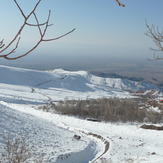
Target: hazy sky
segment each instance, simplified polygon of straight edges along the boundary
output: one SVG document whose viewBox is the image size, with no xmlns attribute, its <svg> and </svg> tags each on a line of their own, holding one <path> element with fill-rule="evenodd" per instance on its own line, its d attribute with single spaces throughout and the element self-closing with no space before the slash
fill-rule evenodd
<svg viewBox="0 0 163 163">
<path fill-rule="evenodd" d="M 162 13 L 163 0 L 120 0 L 127 6 L 125 8 L 119 7 L 114 0 L 43 0 L 37 11 L 38 16 L 40 20 L 45 20 L 49 9 L 52 11 L 51 20 L 52 25 L 48 30 L 47 37 L 56 37 L 75 28 L 77 29 L 68 36 L 54 42 L 43 43 L 38 49 L 28 56 L 31 57 L 39 56 L 43 57 L 59 55 L 62 57 L 76 56 L 74 57 L 82 56 L 102 56 L 106 55 L 110 57 L 127 58 L 138 58 L 142 57 L 143 59 L 152 57 L 152 53 L 149 49 L 149 47 L 154 45 L 152 41 L 144 34 L 146 31 L 145 18 L 149 24 L 153 24 L 157 26 L 161 29 L 163 29 Z M 14 35 L 23 22 L 23 18 L 12 0 L 0 0 L 0 7 L 1 20 L 0 33 L 0 38 L 4 39 L 7 43 Z M 33 30 L 33 28 L 26 28 L 22 36 L 22 41 L 18 53 L 22 52 L 31 46 L 38 37 L 37 33 L 37 29 Z M 27 13 L 31 10 L 32 7 L 38 0 L 18 0 L 23 10 Z"/>
</svg>

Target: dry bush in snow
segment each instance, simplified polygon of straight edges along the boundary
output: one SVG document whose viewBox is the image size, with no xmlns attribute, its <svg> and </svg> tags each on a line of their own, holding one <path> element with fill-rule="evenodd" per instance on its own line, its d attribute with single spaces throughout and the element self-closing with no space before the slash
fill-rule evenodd
<svg viewBox="0 0 163 163">
<path fill-rule="evenodd" d="M 1 162 L 10 163 L 22 163 L 27 162 L 28 159 L 31 158 L 31 154 L 28 146 L 25 140 L 25 138 L 21 137 L 16 137 L 12 135 L 8 135 L 4 137 L 4 146 L 3 153 L 1 155 Z"/>
<path fill-rule="evenodd" d="M 23 137 L 17 137 L 14 135 L 6 135 L 8 136 L 4 136 L 3 146 L 3 150 L 1 154 L 0 155 L 0 163 L 41 163 L 43 162 L 43 158 L 42 157 L 36 158 L 38 159 L 33 159 L 33 157 L 29 146 L 26 139 Z"/>
</svg>

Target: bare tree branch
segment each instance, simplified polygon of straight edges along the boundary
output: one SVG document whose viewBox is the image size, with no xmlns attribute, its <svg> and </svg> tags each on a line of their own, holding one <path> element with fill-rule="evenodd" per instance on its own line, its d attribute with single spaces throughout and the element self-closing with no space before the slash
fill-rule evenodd
<svg viewBox="0 0 163 163">
<path fill-rule="evenodd" d="M 25 23 L 29 26 L 32 26 L 37 27 L 38 25 L 37 24 Z M 43 26 L 47 23 L 45 22 L 40 24 L 39 25 L 39 26 Z M 52 26 L 54 24 L 49 24 L 49 26 Z"/>
<path fill-rule="evenodd" d="M 5 40 L 1 40 L 3 41 L 0 41 L 0 49 L 4 47 L 6 45 L 2 42 Z"/>
<path fill-rule="evenodd" d="M 18 59 L 27 55 L 37 48 L 41 42 L 49 41 L 53 41 L 61 38 L 73 32 L 75 29 L 72 30 L 68 32 L 67 33 L 55 38 L 45 39 L 44 38 L 48 29 L 49 26 L 52 26 L 52 24 L 49 24 L 51 13 L 50 9 L 49 12 L 46 22 L 40 23 L 38 18 L 35 12 L 37 8 L 41 1 L 42 0 L 38 0 L 38 1 L 31 11 L 29 13 L 27 16 L 24 14 L 23 10 L 18 3 L 17 0 L 13 0 L 20 12 L 23 18 L 24 18 L 24 22 L 23 23 L 14 37 L 5 47 L 5 44 L 3 43 L 4 41 L 3 39 L 0 43 L 0 57 L 2 57 L 8 60 L 14 60 Z M 15 53 L 18 47 L 20 42 L 21 34 L 25 26 L 30 26 L 38 28 L 38 33 L 39 31 L 40 38 L 33 47 L 23 54 L 20 55 L 15 57 L 12 55 L 11 57 L 11 54 Z M 37 24 L 32 24 L 28 22 L 27 22 L 32 15 L 34 16 L 36 23 Z M 1 54 L 3 53 L 10 48 L 13 44 L 16 44 L 14 48 L 9 52 L 5 53 L 7 54 Z"/>
<path fill-rule="evenodd" d="M 11 54 L 17 52 L 15 50 L 18 48 L 19 42 L 21 38 L 22 37 L 19 37 L 14 48 L 9 52 L 7 54 L 1 55 L 0 56 L 1 57 L 5 58 L 6 57 Z"/>
<path fill-rule="evenodd" d="M 75 32 L 75 27 L 74 29 L 64 34 L 59 36 L 59 37 L 48 39 L 44 39 L 41 41 L 53 41 L 61 38 L 64 37 L 69 34 L 73 32 L 74 30 Z"/>
<path fill-rule="evenodd" d="M 16 35 L 15 36 L 4 49 L 3 48 L 0 52 L 1 53 L 3 52 L 11 46 L 21 33 L 24 28 L 27 24 L 26 25 L 28 18 L 29 20 L 29 18 L 33 13 L 36 9 L 36 8 L 41 1 L 42 0 L 39 0 L 37 4 L 34 6 L 33 10 L 29 13 L 27 17 L 25 15 L 23 11 L 18 4 L 16 0 L 14 0 L 14 1 L 16 5 L 20 11 L 22 15 L 24 18 L 24 23 L 23 24 L 19 29 Z M 1 58 L 1 55 L 0 56 Z"/>
<path fill-rule="evenodd" d="M 152 51 L 157 52 L 163 52 L 163 31 L 160 31 L 157 26 L 157 30 L 154 25 L 149 26 L 147 22 L 146 21 L 146 26 L 148 30 L 145 34 L 150 38 L 151 38 L 154 43 L 156 47 L 157 48 L 150 48 Z M 159 56 L 161 55 L 156 55 L 154 52 L 154 59 L 152 60 L 159 60 L 163 59 L 163 57 Z"/>
<path fill-rule="evenodd" d="M 126 6 L 118 1 L 120 0 L 115 0 L 118 4 L 119 6 L 124 7 Z"/>
</svg>

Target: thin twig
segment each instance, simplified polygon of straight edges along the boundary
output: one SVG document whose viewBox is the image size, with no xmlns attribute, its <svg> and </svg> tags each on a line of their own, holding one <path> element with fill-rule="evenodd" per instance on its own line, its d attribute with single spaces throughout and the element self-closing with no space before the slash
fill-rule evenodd
<svg viewBox="0 0 163 163">
<path fill-rule="evenodd" d="M 1 42 L 0 40 L 0 49 L 4 47 L 6 45 L 2 42 L 4 42 L 4 38 Z"/>
<path fill-rule="evenodd" d="M 15 50 L 18 48 L 21 37 L 19 37 L 15 46 L 10 52 L 4 55 L 4 57 L 6 57 L 10 55 L 11 54 L 17 52 Z M 2 55 L 1 54 L 1 56 L 2 56 Z"/>
<path fill-rule="evenodd" d="M 119 6 L 124 7 L 126 6 L 118 1 L 120 0 L 115 0 L 118 4 Z"/>
<path fill-rule="evenodd" d="M 69 34 L 75 31 L 75 27 L 74 29 L 58 37 L 50 39 L 44 39 L 41 41 L 53 41 L 61 38 L 64 37 Z"/>
</svg>

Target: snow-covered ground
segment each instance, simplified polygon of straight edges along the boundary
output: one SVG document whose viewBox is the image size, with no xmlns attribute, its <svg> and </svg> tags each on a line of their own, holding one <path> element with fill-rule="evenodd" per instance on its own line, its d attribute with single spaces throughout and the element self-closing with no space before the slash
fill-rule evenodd
<svg viewBox="0 0 163 163">
<path fill-rule="evenodd" d="M 163 163 L 163 156 L 162 152 L 163 148 L 163 131 L 148 130 L 140 129 L 140 124 L 128 124 L 114 123 L 92 122 L 72 117 L 49 113 L 37 110 L 27 105 L 10 104 L 4 103 L 0 104 L 7 107 L 4 109 L 14 108 L 9 110 L 13 116 L 9 122 L 7 123 L 11 124 L 15 124 L 11 126 L 13 130 L 8 132 L 13 132 L 27 134 L 28 140 L 36 145 L 35 148 L 40 155 L 42 152 L 55 158 L 59 155 L 65 155 L 70 153 L 70 156 L 66 159 L 60 162 L 68 163 L 72 161 L 81 163 L 85 163 L 94 159 L 104 153 L 105 149 L 105 141 L 109 141 L 109 148 L 104 155 L 102 155 L 102 158 L 106 158 L 109 162 L 114 163 L 120 163 L 118 162 L 126 163 L 131 162 L 138 163 L 136 162 L 147 163 Z M 72 139 L 74 134 L 80 135 L 82 137 L 80 141 Z M 104 139 L 104 141 L 93 136 L 93 134 L 101 135 Z M 18 116 L 14 122 L 13 118 L 16 114 L 19 115 L 19 119 Z M 19 124 L 19 130 L 15 127 Z M 5 127 L 5 124 L 1 125 Z"/>
<path fill-rule="evenodd" d="M 60 162 L 63 157 L 69 157 L 74 158 L 73 153 L 77 153 L 79 155 L 84 155 L 82 162 L 87 162 L 93 159 L 97 153 L 96 148 L 97 144 L 93 141 L 84 135 L 82 135 L 82 140 L 76 140 L 73 138 L 74 134 L 78 134 L 78 131 L 70 131 L 59 126 L 54 123 L 55 119 L 54 118 L 52 122 L 52 117 L 49 115 L 50 120 L 44 118 L 44 113 L 38 113 L 33 110 L 28 105 L 28 107 L 20 105 L 14 105 L 8 104 L 4 102 L 0 102 L 0 146 L 2 147 L 3 141 L 3 137 L 6 135 L 13 135 L 18 136 L 18 135 L 23 137 L 27 140 L 30 145 L 30 150 L 33 154 L 35 159 L 43 156 L 45 163 L 47 160 L 51 160 L 51 162 Z M 3 147 L 0 151 L 2 154 Z"/>
<path fill-rule="evenodd" d="M 47 103 L 50 101 L 57 101 L 67 99 L 80 99 L 106 97 L 131 97 L 130 93 L 125 90 L 131 89 L 136 90 L 143 88 L 144 89 L 157 88 L 156 86 L 149 83 L 139 83 L 131 81 L 119 79 L 107 79 L 94 76 L 84 71 L 74 72 L 70 72 L 61 70 L 57 70 L 49 72 L 45 72 L 13 68 L 2 66 L 0 66 L 0 147 L 1 153 L 3 149 L 3 138 L 4 134 L 22 135 L 26 137 L 31 147 L 32 152 L 37 156 L 44 155 L 44 162 L 46 163 L 46 159 L 50 159 L 51 162 L 68 163 L 74 162 L 75 163 L 100 162 L 100 158 L 106 158 L 111 163 L 133 163 L 137 162 L 146 163 L 163 163 L 163 156 L 162 152 L 163 148 L 163 131 L 147 130 L 141 129 L 139 124 L 124 124 L 116 123 L 92 122 L 72 117 L 49 113 L 41 111 L 35 109 L 38 105 Z M 73 139 L 74 134 L 82 136 L 80 140 Z"/>
</svg>

